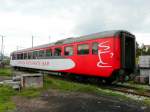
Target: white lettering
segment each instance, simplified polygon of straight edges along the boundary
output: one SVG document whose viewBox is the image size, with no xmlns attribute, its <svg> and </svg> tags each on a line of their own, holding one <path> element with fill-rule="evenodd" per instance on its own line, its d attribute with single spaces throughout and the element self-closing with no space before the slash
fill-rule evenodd
<svg viewBox="0 0 150 112">
<path fill-rule="evenodd" d="M 110 41 L 107 41 L 103 42 L 98 45 L 99 49 L 98 51 L 99 61 L 97 64 L 98 67 L 105 67 L 103 68 L 107 67 L 111 67 L 113 66 L 109 65 L 110 64 L 104 61 L 106 60 L 103 60 L 102 55 L 103 54 L 109 54 L 110 58 L 113 58 L 114 53 L 110 51 L 110 46 L 106 44 L 110 43 L 108 42 Z"/>
</svg>

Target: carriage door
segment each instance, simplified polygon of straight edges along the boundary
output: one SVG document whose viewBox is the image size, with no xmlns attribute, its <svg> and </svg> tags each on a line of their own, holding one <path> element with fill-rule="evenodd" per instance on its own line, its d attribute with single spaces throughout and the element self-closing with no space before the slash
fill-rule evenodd
<svg viewBox="0 0 150 112">
<path fill-rule="evenodd" d="M 135 66 L 135 40 L 134 36 L 126 33 L 123 33 L 121 36 L 121 58 L 122 68 L 129 69 L 133 70 Z"/>
</svg>

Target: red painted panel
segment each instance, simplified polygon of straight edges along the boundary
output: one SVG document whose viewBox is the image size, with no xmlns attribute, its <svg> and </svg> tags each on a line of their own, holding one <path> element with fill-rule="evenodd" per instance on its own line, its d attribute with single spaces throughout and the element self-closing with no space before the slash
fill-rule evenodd
<svg viewBox="0 0 150 112">
<path fill-rule="evenodd" d="M 93 76 L 109 77 L 111 76 L 113 71 L 116 70 L 120 69 L 120 39 L 119 37 L 117 38 L 112 37 L 108 38 L 102 38 L 94 40 L 91 40 L 77 43 L 73 44 L 75 45 L 75 51 L 77 51 L 77 45 L 80 44 L 89 43 L 90 47 L 94 41 L 99 43 L 99 46 L 98 55 L 92 54 L 92 50 L 90 50 L 90 54 L 88 55 L 77 55 L 76 52 L 74 56 L 65 57 L 68 58 L 70 58 L 75 62 L 76 66 L 76 67 L 70 70 L 65 71 L 67 72 L 71 72 L 72 73 L 88 75 Z"/>
<path fill-rule="evenodd" d="M 102 38 L 91 40 L 81 42 L 77 42 L 72 44 L 67 44 L 60 46 L 61 45 L 57 46 L 49 47 L 52 49 L 59 47 L 61 47 L 63 51 L 62 54 L 63 57 L 66 58 L 72 59 L 75 64 L 75 67 L 71 69 L 67 70 L 60 71 L 63 72 L 67 72 L 86 75 L 92 76 L 109 77 L 111 76 L 114 70 L 116 70 L 120 69 L 120 38 L 119 36 L 117 37 L 112 37 Z M 90 53 L 87 55 L 77 55 L 77 45 L 80 44 L 84 44 L 87 43 L 90 45 Z M 72 56 L 64 56 L 64 47 L 67 46 L 71 46 L 69 45 L 73 45 L 74 53 L 74 55 Z M 98 55 L 92 54 L 92 43 L 94 42 L 98 42 L 99 44 L 98 51 Z M 41 48 L 44 49 L 49 49 L 47 48 Z M 40 49 L 35 49 L 38 50 Z"/>
</svg>

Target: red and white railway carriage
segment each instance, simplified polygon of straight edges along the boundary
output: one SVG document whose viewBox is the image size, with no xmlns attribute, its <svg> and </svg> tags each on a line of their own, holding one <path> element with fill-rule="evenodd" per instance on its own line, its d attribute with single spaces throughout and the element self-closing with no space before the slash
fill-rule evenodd
<svg viewBox="0 0 150 112">
<path fill-rule="evenodd" d="M 86 76 L 100 77 L 105 78 L 109 78 L 118 75 L 117 77 L 119 77 L 119 75 L 126 75 L 132 72 L 133 72 L 135 65 L 135 36 L 130 33 L 126 31 L 118 30 L 114 30 L 112 31 L 108 31 L 87 35 L 76 38 L 70 38 L 58 41 L 57 42 L 39 46 L 22 50 L 16 51 L 12 53 L 11 54 L 11 61 L 10 63 L 12 67 L 23 68 L 37 69 L 49 71 L 54 71 L 66 73 L 78 74 Z"/>
</svg>

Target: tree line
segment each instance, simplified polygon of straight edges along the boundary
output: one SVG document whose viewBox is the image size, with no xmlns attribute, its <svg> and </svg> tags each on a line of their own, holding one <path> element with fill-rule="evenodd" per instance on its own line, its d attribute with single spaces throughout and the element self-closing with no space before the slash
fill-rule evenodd
<svg viewBox="0 0 150 112">
<path fill-rule="evenodd" d="M 150 55 L 150 47 L 147 49 L 145 45 L 143 43 L 140 47 L 139 43 L 136 42 L 136 57 L 140 56 L 141 55 Z"/>
</svg>

